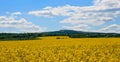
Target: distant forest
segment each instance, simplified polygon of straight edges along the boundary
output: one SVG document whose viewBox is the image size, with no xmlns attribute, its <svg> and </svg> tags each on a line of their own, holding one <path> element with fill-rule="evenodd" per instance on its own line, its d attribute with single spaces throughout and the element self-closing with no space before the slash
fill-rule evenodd
<svg viewBox="0 0 120 62">
<path fill-rule="evenodd" d="M 0 33 L 0 40 L 30 40 L 37 39 L 37 37 L 51 36 L 69 36 L 71 38 L 112 38 L 110 37 L 116 38 L 120 38 L 120 34 L 114 33 L 104 33 L 90 32 L 74 31 L 72 30 L 61 30 L 59 31 L 50 32 L 36 33 Z"/>
</svg>

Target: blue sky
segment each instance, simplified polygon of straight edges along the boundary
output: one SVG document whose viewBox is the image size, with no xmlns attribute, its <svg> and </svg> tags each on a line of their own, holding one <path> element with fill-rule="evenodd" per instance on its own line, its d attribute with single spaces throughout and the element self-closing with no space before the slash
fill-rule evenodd
<svg viewBox="0 0 120 62">
<path fill-rule="evenodd" d="M 67 0 L 34 0 L 36 1 L 30 0 L 1 0 L 0 5 L 1 8 L 0 12 L 4 12 L 8 11 L 11 12 L 20 11 L 25 12 L 33 10 L 38 10 L 43 8 L 47 6 L 53 6 L 51 7 L 61 6 L 68 5 L 66 4 L 77 6 L 85 6 L 92 5 L 93 1 L 92 3 L 92 0 L 86 0 L 88 1 L 84 0 L 71 0 L 73 1 Z"/>
<path fill-rule="evenodd" d="M 64 29 L 75 30 L 80 31 L 84 31 L 101 32 L 109 32 L 120 33 L 120 20 L 119 22 L 120 16 L 120 1 L 118 0 L 111 1 L 109 0 L 1 0 L 0 3 L 0 32 L 37 32 L 50 31 L 54 31 Z"/>
</svg>

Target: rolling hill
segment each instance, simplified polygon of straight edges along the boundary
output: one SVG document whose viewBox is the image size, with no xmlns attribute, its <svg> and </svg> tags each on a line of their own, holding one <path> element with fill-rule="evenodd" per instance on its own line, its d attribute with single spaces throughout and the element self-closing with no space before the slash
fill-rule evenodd
<svg viewBox="0 0 120 62">
<path fill-rule="evenodd" d="M 120 37 L 120 34 L 118 33 L 107 33 L 93 32 L 87 32 L 81 31 L 67 30 L 61 30 L 59 31 L 47 32 L 39 33 L 39 36 L 68 36 L 73 38 L 78 37 L 78 38 L 91 37 Z"/>
<path fill-rule="evenodd" d="M 120 38 L 120 34 L 116 33 L 105 33 L 91 32 L 75 31 L 73 30 L 61 30 L 59 31 L 46 32 L 38 33 L 0 33 L 0 40 L 29 40 L 36 39 L 38 37 L 51 36 L 69 36 L 71 38 L 112 38 L 110 37 L 115 38 Z"/>
</svg>

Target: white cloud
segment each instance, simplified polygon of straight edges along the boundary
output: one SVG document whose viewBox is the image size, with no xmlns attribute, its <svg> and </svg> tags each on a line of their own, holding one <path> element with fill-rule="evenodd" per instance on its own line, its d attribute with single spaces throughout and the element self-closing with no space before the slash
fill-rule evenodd
<svg viewBox="0 0 120 62">
<path fill-rule="evenodd" d="M 119 8 L 120 4 L 120 0 L 93 0 L 95 1 L 95 5 L 106 6 L 104 7 L 111 8 Z"/>
<path fill-rule="evenodd" d="M 101 0 L 94 0 L 94 5 L 99 5 L 97 4 L 101 3 Z"/>
<path fill-rule="evenodd" d="M 63 26 L 63 29 L 71 30 L 82 31 L 88 31 L 89 28 L 91 28 L 87 25 L 75 25 L 73 26 Z"/>
<path fill-rule="evenodd" d="M 17 15 L 22 15 L 22 13 L 20 12 L 14 12 L 10 15 L 14 15 L 12 16 Z"/>
<path fill-rule="evenodd" d="M 54 7 L 50 7 L 50 6 L 45 8 L 41 10 L 34 11 L 30 11 L 28 14 L 34 15 L 37 16 L 54 17 L 59 16 L 67 16 L 67 18 L 64 18 L 66 19 L 60 21 L 60 23 L 64 24 L 65 26 L 63 26 L 63 27 L 69 28 L 67 27 L 66 26 L 66 24 L 69 24 L 74 25 L 73 27 L 69 26 L 72 28 L 76 28 L 75 29 L 77 28 L 75 27 L 76 25 L 80 25 L 82 28 L 82 25 L 88 25 L 90 28 L 90 26 L 94 26 L 95 27 L 100 26 L 108 22 L 109 21 L 113 21 L 114 19 L 115 18 L 120 15 L 120 0 L 94 0 L 94 4 L 91 6 L 79 7 L 81 6 L 73 6 L 69 5 Z"/>
<path fill-rule="evenodd" d="M 120 33 L 120 25 L 115 24 L 111 24 L 113 25 L 110 25 L 106 27 L 99 30 L 100 32 L 104 32 L 115 33 Z"/>
<path fill-rule="evenodd" d="M 42 10 L 32 11 L 28 12 L 28 14 L 36 16 L 40 16 L 51 17 L 60 16 L 58 15 L 65 16 L 70 16 L 75 13 L 71 11 L 75 11 L 71 9 L 78 9 L 76 7 L 68 5 L 62 7 L 61 7 L 62 6 L 58 7 L 53 7 L 55 8 L 51 7 L 46 7 Z"/>
<path fill-rule="evenodd" d="M 16 32 L 17 30 L 18 34 L 20 32 L 24 33 L 22 32 L 43 32 L 44 30 L 44 29 L 36 25 L 31 22 L 30 22 L 23 18 L 17 19 L 15 17 L 11 16 L 0 16 L 0 28 L 6 29 L 4 28 L 10 29 L 10 31 L 9 30 L 7 31 L 3 31 L 5 32 Z M 12 28 L 14 30 L 11 31 Z M 2 32 L 1 30 L 0 32 Z M 16 14 L 17 14 L 17 13 L 16 12 Z"/>
</svg>

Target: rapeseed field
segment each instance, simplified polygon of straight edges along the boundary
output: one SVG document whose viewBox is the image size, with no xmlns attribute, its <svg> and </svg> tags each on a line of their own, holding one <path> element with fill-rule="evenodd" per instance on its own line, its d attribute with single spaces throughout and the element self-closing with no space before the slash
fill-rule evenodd
<svg viewBox="0 0 120 62">
<path fill-rule="evenodd" d="M 55 37 L 43 37 L 39 39 L 41 40 L 30 40 L 8 41 L 1 41 L 0 44 L 0 62 L 120 62 L 120 38 L 76 38 L 74 39 L 66 37 L 61 37 L 58 39 Z"/>
</svg>

